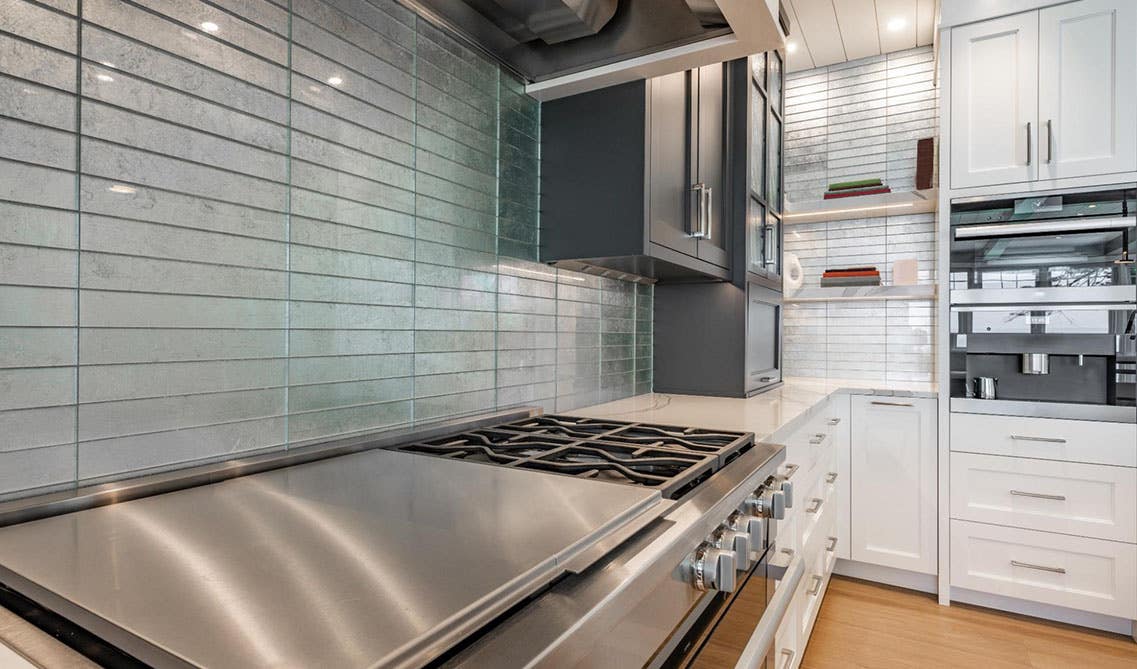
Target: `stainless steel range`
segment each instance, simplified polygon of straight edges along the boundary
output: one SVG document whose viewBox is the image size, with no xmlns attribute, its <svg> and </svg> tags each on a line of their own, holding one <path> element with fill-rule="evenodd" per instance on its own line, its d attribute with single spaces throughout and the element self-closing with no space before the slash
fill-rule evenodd
<svg viewBox="0 0 1137 669">
<path fill-rule="evenodd" d="M 0 602 L 108 666 L 333 666 L 338 667 L 471 666 L 699 666 L 712 656 L 717 665 L 766 666 L 771 641 L 801 573 L 800 563 L 780 567 L 773 522 L 793 500 L 789 484 L 774 475 L 784 456 L 779 446 L 754 442 L 752 434 L 561 416 L 525 411 L 437 425 L 410 433 L 372 435 L 0 506 Z"/>
</svg>

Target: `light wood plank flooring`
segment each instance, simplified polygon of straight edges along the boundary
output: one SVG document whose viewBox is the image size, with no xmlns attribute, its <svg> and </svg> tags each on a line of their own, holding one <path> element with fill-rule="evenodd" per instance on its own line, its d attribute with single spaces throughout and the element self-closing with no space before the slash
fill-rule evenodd
<svg viewBox="0 0 1137 669">
<path fill-rule="evenodd" d="M 1137 645 L 1130 637 L 1114 635 L 966 605 L 939 606 L 934 596 L 836 576 L 832 578 L 802 663 L 802 669 L 982 668 L 987 669 L 1137 669 Z"/>
</svg>

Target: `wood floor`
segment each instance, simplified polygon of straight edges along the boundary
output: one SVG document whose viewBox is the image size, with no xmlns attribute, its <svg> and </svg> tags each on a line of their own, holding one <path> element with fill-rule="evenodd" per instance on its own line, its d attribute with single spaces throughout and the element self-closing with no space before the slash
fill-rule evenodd
<svg viewBox="0 0 1137 669">
<path fill-rule="evenodd" d="M 934 596 L 833 576 L 802 662 L 802 669 L 862 668 L 867 669 L 931 668 L 1034 669 L 1137 669 L 1137 644 L 1130 638 L 965 605 L 939 606 Z"/>
</svg>

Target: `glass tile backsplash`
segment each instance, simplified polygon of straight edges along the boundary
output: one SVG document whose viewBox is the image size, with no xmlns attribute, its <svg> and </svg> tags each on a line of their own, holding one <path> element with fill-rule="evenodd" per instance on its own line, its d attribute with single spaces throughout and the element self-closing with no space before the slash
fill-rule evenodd
<svg viewBox="0 0 1137 669">
<path fill-rule="evenodd" d="M 373 0 L 133 0 L 0 0 L 0 499 L 341 436 L 526 403 L 560 411 L 651 390 L 652 288 L 555 269 L 538 263 L 539 106 L 514 78 L 393 1 Z"/>
</svg>

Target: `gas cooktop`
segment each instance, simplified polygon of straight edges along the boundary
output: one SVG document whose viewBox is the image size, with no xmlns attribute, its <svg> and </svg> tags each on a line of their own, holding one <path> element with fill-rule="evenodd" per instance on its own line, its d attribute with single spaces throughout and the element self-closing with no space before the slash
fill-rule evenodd
<svg viewBox="0 0 1137 669">
<path fill-rule="evenodd" d="M 753 446 L 753 433 L 728 432 L 562 415 L 544 415 L 498 425 L 390 447 L 397 450 L 503 466 L 538 470 L 658 489 L 668 499 L 678 499 Z"/>
</svg>

